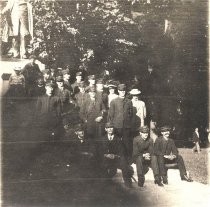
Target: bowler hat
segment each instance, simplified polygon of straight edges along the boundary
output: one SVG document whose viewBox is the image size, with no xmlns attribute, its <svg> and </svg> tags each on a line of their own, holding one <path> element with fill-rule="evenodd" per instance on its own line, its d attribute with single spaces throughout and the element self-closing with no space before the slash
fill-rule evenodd
<svg viewBox="0 0 210 207">
<path fill-rule="evenodd" d="M 118 86 L 118 90 L 123 91 L 127 90 L 126 89 L 126 85 L 124 84 L 119 84 Z"/>
<path fill-rule="evenodd" d="M 139 128 L 139 131 L 143 133 L 149 133 L 149 130 L 148 126 L 143 126 Z"/>
<path fill-rule="evenodd" d="M 161 133 L 162 132 L 171 131 L 171 128 L 168 126 L 164 126 L 160 128 Z"/>
<path fill-rule="evenodd" d="M 114 125 L 112 123 L 108 122 L 105 124 L 105 128 L 114 128 Z"/>
</svg>

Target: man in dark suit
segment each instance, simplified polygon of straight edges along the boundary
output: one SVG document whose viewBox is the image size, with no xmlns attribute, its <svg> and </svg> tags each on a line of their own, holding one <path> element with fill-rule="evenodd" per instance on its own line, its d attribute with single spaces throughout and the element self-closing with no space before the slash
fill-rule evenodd
<svg viewBox="0 0 210 207">
<path fill-rule="evenodd" d="M 109 123 L 106 123 L 105 128 L 105 130 L 107 134 L 103 137 L 101 141 L 98 141 L 98 147 L 101 163 L 102 170 L 105 172 L 106 176 L 110 177 L 110 178 L 114 176 L 116 173 L 118 168 L 122 169 L 122 173 L 124 182 L 127 187 L 131 187 L 131 177 L 132 175 L 130 166 L 128 165 L 126 160 L 123 154 L 122 144 L 120 139 L 114 132 L 114 128 L 113 124 Z"/>
<path fill-rule="evenodd" d="M 133 142 L 131 134 L 132 123 L 133 113 L 133 108 L 131 100 L 130 100 L 125 97 L 126 93 L 126 88 L 125 84 L 119 84 L 118 86 L 118 90 L 119 96 L 111 101 L 108 116 L 108 121 L 112 123 L 113 123 L 116 133 L 121 139 L 122 137 L 123 152 L 124 150 L 124 155 L 130 162 L 132 155 L 132 148 Z"/>
<path fill-rule="evenodd" d="M 41 129 L 39 130 L 43 137 L 46 132 L 46 138 L 48 137 L 55 138 L 57 135 L 59 138 L 61 131 L 62 133 L 62 124 L 61 113 L 62 111 L 61 102 L 59 98 L 60 97 L 54 96 L 54 92 L 55 84 L 51 82 L 46 82 L 45 87 L 46 93 L 38 98 L 37 101 L 35 113 L 35 121 L 36 125 Z"/>
<path fill-rule="evenodd" d="M 89 95 L 86 99 L 82 108 L 81 109 L 80 114 L 81 118 L 85 124 L 86 126 L 86 131 L 88 138 L 93 140 L 96 138 L 98 138 L 97 130 L 98 124 L 96 123 L 100 123 L 103 119 L 103 114 L 105 110 L 104 107 L 102 100 L 97 98 L 96 95 L 96 91 L 95 87 L 91 87 L 90 89 L 89 87 Z"/>
<path fill-rule="evenodd" d="M 185 166 L 184 161 L 181 155 L 179 155 L 177 148 L 175 145 L 174 141 L 170 138 L 170 127 L 166 126 L 163 127 L 161 127 L 161 132 L 162 136 L 157 138 L 156 142 L 155 143 L 155 154 L 157 155 L 160 173 L 161 177 L 162 176 L 164 185 L 165 184 L 168 184 L 167 171 L 165 164 L 169 163 L 177 163 L 180 173 L 180 175 L 181 179 L 186 181 L 188 182 L 192 182 L 192 181 L 187 175 L 186 169 Z"/>
<path fill-rule="evenodd" d="M 136 164 L 137 171 L 138 177 L 138 183 L 139 187 L 143 187 L 145 180 L 145 174 L 147 173 L 149 165 L 152 168 L 154 176 L 155 182 L 155 184 L 158 184 L 158 186 L 163 186 L 162 182 L 161 184 L 161 179 L 159 173 L 159 169 L 157 159 L 158 158 L 154 155 L 153 142 L 149 137 L 148 139 L 149 132 L 149 128 L 146 126 L 141 126 L 139 132 L 140 130 L 140 135 L 134 138 L 133 145 L 133 160 Z"/>
</svg>

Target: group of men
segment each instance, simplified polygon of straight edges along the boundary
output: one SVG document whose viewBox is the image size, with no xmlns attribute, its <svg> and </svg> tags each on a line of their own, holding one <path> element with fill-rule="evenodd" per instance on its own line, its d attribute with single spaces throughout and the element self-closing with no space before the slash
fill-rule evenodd
<svg viewBox="0 0 210 207">
<path fill-rule="evenodd" d="M 108 80 L 105 84 L 103 78 L 96 79 L 94 74 L 87 76 L 89 84 L 84 83 L 84 75 L 82 71 L 77 71 L 75 75 L 76 80 L 73 84 L 70 81 L 72 74 L 68 67 L 65 69 L 57 68 L 53 64 L 51 68 L 40 71 L 38 66 L 35 62 L 36 57 L 32 56 L 31 61 L 22 69 L 15 68 L 16 73 L 9 79 L 13 90 L 17 89 L 22 83 L 26 96 L 33 96 L 37 97 L 34 118 L 36 124 L 44 136 L 53 140 L 62 138 L 69 141 L 70 154 L 69 159 L 80 164 L 81 168 L 85 166 L 88 168 L 93 165 L 102 171 L 104 176 L 112 177 L 116 172 L 117 168 L 122 169 L 122 175 L 126 186 L 131 188 L 132 184 L 133 169 L 130 164 L 136 163 L 138 178 L 138 186 L 143 187 L 145 180 L 145 175 L 150 165 L 154 174 L 154 182 L 159 186 L 163 186 L 162 182 L 168 184 L 166 163 L 177 163 L 180 173 L 181 179 L 189 182 L 193 181 L 187 175 L 183 159 L 179 154 L 174 142 L 170 137 L 170 128 L 165 126 L 161 128 L 161 136 L 155 140 L 149 137 L 149 129 L 145 124 L 144 120 L 146 117 L 146 107 L 144 102 L 138 99 L 141 91 L 134 85 L 128 94 L 126 84 L 113 80 Z"/>
</svg>

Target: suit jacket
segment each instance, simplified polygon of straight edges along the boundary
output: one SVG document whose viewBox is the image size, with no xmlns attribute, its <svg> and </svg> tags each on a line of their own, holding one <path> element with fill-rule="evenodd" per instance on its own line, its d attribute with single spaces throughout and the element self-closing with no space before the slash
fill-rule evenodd
<svg viewBox="0 0 210 207">
<path fill-rule="evenodd" d="M 178 155 L 178 151 L 176 146 L 175 145 L 174 140 L 170 139 L 166 140 L 162 137 L 158 137 L 156 140 L 155 145 L 155 154 L 159 156 L 168 155 L 172 154 L 177 156 Z"/>
<path fill-rule="evenodd" d="M 91 100 L 89 96 L 84 103 L 83 107 L 81 109 L 80 114 L 81 118 L 85 123 L 86 121 L 87 133 L 90 134 L 95 134 L 96 132 L 96 123 L 95 119 L 100 116 L 104 116 L 103 115 L 104 106 L 101 99 L 97 99 L 96 97 L 95 101 Z"/>
<path fill-rule="evenodd" d="M 148 153 L 151 155 L 154 155 L 153 140 L 149 138 L 145 139 L 147 140 L 141 139 L 143 138 L 139 135 L 140 136 L 135 137 L 133 141 L 133 158 L 134 162 L 136 160 L 138 156 L 143 156 L 143 154 Z"/>
<path fill-rule="evenodd" d="M 119 97 L 118 97 L 114 99 L 113 99 L 110 104 L 110 110 L 109 108 L 108 118 L 109 122 L 113 123 L 115 128 L 131 128 L 132 126 L 133 108 L 132 103 L 129 99 L 125 98 L 123 99 Z"/>
<path fill-rule="evenodd" d="M 97 148 L 100 148 L 100 152 L 102 155 L 107 154 L 112 154 L 120 156 L 122 153 L 122 148 L 120 138 L 115 135 L 114 134 L 113 140 L 109 140 L 108 137 L 108 135 L 106 135 L 101 139 L 103 140 L 98 142 L 100 146 Z"/>
</svg>

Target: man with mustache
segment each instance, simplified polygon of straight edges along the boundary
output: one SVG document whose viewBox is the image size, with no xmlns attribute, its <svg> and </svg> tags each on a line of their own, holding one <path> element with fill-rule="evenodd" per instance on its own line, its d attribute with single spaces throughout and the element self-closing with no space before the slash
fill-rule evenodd
<svg viewBox="0 0 210 207">
<path fill-rule="evenodd" d="M 168 184 L 167 169 L 165 165 L 166 164 L 168 164 L 177 163 L 180 174 L 181 180 L 187 181 L 188 182 L 192 182 L 192 181 L 187 175 L 187 174 L 184 161 L 181 155 L 179 155 L 177 148 L 175 145 L 174 140 L 173 141 L 170 137 L 170 127 L 166 126 L 164 126 L 160 129 L 162 136 L 157 138 L 155 144 L 155 154 L 157 155 L 159 167 L 160 175 L 162 176 L 163 182 L 164 184 Z"/>
</svg>

